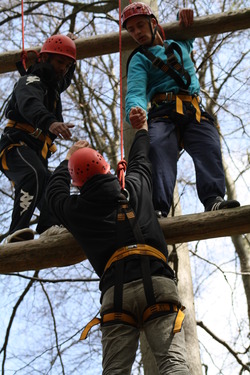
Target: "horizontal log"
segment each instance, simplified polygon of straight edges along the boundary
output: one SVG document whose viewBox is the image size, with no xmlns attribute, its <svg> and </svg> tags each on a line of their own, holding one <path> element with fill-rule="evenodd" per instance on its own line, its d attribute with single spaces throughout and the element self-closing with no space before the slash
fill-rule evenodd
<svg viewBox="0 0 250 375">
<path fill-rule="evenodd" d="M 166 24 L 162 24 L 164 30 L 167 36 L 166 38 L 180 40 L 217 34 L 250 28 L 250 7 L 236 12 L 228 12 L 195 18 L 193 25 L 187 28 L 180 27 L 178 22 L 173 22 Z M 76 40 L 77 54 L 77 58 L 78 60 L 86 58 L 119 52 L 119 32 L 94 36 L 87 38 L 80 38 Z M 21 50 L 14 51 L 10 51 L 0 54 L 0 74 L 16 70 L 16 62 L 20 60 Z M 122 50 L 128 50 L 136 47 L 135 43 L 126 31 L 122 31 Z M 29 52 L 33 50 L 40 52 L 41 45 L 36 47 L 24 49 L 28 52 L 27 66 L 34 62 L 36 55 Z"/>
<path fill-rule="evenodd" d="M 200 240 L 237 235 L 248 233 L 250 233 L 250 205 L 232 209 L 226 209 L 217 211 L 171 217 L 172 218 L 160 219 L 161 226 L 167 243 L 170 244 L 181 243 Z"/>
<path fill-rule="evenodd" d="M 40 237 L 39 239 L 17 243 L 6 244 L 0 246 L 0 273 L 4 274 L 12 272 L 18 272 L 30 270 L 36 270 L 54 267 L 62 267 L 75 264 L 85 260 L 86 258 L 84 251 L 79 245 L 70 233 L 46 237 Z M 168 244 L 180 243 L 219 237 L 231 236 L 250 233 L 250 205 L 232 209 L 226 209 L 218 211 L 172 217 L 160 219 L 159 221 L 165 237 Z"/>
</svg>

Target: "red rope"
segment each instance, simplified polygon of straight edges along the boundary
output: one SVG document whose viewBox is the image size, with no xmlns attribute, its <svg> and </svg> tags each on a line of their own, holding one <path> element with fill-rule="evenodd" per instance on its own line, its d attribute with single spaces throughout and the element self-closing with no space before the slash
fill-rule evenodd
<svg viewBox="0 0 250 375">
<path fill-rule="evenodd" d="M 127 164 L 125 160 L 124 158 L 123 160 L 123 118 L 122 97 L 123 99 L 122 92 L 122 36 L 121 15 L 121 0 L 119 0 L 119 54 L 120 74 L 120 144 L 121 160 L 118 164 L 117 169 L 117 174 L 121 187 L 122 191 L 125 187 L 125 173 Z"/>
<path fill-rule="evenodd" d="M 26 65 L 27 56 L 27 53 L 24 48 L 24 9 L 23 4 L 24 0 L 21 1 L 21 6 L 22 22 L 22 50 L 21 57 L 22 63 L 26 71 L 27 68 Z"/>
</svg>

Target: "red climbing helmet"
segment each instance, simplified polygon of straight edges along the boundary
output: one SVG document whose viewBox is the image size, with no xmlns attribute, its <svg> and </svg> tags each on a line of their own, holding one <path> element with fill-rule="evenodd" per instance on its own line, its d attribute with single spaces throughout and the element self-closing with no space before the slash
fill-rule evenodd
<svg viewBox="0 0 250 375">
<path fill-rule="evenodd" d="M 74 42 L 74 41 L 67 36 L 58 34 L 59 35 L 54 35 L 48 38 L 43 45 L 41 49 L 40 53 L 51 53 L 58 54 L 70 57 L 71 58 L 75 61 L 76 61 L 76 46 Z"/>
<path fill-rule="evenodd" d="M 88 180 L 92 177 L 97 174 L 108 174 L 110 171 L 110 166 L 99 152 L 90 148 L 81 148 L 73 153 L 69 160 L 68 164 L 68 168 L 70 175 L 72 179 L 72 185 L 80 187 Z"/>
<path fill-rule="evenodd" d="M 145 4 L 141 2 L 134 2 L 125 7 L 122 12 L 121 17 L 121 22 L 123 27 L 126 28 L 126 21 L 130 18 L 132 17 L 141 15 L 150 16 L 156 19 L 157 21 L 157 19 L 153 13 L 149 5 Z"/>
</svg>

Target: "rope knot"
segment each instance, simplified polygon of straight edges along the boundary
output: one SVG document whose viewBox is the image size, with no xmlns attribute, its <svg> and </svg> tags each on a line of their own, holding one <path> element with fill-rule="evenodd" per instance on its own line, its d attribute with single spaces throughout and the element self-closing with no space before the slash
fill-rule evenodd
<svg viewBox="0 0 250 375">
<path fill-rule="evenodd" d="M 124 190 L 125 186 L 125 172 L 127 167 L 127 163 L 125 159 L 123 159 L 119 161 L 117 167 L 117 176 L 122 190 Z"/>
<path fill-rule="evenodd" d="M 27 51 L 23 50 L 21 53 L 21 59 L 23 66 L 25 70 L 27 69 L 26 65 L 27 57 Z"/>
</svg>

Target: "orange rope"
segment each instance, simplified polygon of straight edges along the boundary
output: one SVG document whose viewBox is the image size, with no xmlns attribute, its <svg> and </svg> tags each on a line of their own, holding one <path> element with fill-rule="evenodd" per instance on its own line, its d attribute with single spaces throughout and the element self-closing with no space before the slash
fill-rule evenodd
<svg viewBox="0 0 250 375">
<path fill-rule="evenodd" d="M 117 169 L 117 174 L 121 187 L 123 191 L 125 187 L 125 173 L 127 164 L 125 160 L 124 158 L 123 160 L 123 118 L 122 113 L 123 115 L 122 100 L 123 96 L 122 95 L 122 39 L 121 34 L 122 36 L 121 15 L 121 0 L 119 0 L 119 53 L 120 73 L 120 142 L 121 160 L 118 164 Z"/>
<path fill-rule="evenodd" d="M 21 6 L 22 22 L 22 50 L 21 57 L 22 63 L 26 71 L 27 68 L 26 65 L 27 56 L 27 53 L 24 48 L 24 9 L 23 4 L 24 0 L 21 1 Z"/>
</svg>

